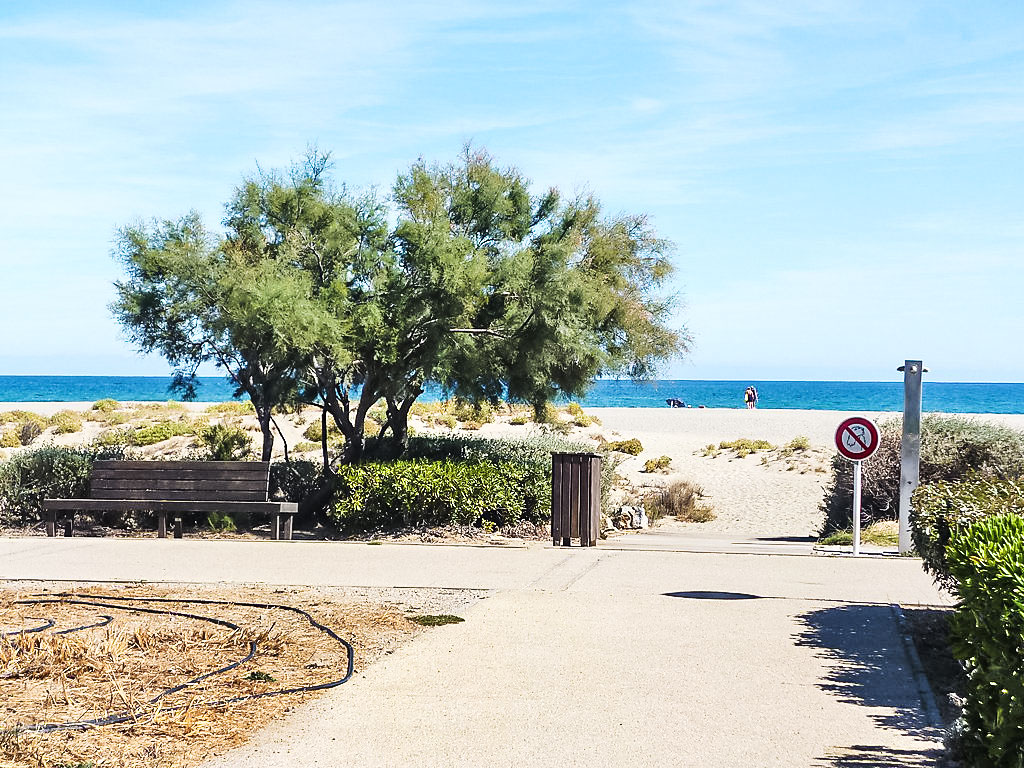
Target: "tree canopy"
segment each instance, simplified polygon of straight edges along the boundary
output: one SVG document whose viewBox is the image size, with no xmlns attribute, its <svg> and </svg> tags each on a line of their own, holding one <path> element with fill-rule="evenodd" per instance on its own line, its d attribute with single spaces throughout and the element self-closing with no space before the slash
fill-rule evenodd
<svg viewBox="0 0 1024 768">
<path fill-rule="evenodd" d="M 594 197 L 565 201 L 554 188 L 535 195 L 518 170 L 500 168 L 487 153 L 467 148 L 457 162 L 441 166 L 418 162 L 398 177 L 388 201 L 333 188 L 327 156 L 313 153 L 287 173 L 262 173 L 244 181 L 227 205 L 223 236 L 211 236 L 194 213 L 180 219 L 123 229 L 118 246 L 128 277 L 119 283 L 114 312 L 143 351 L 160 351 L 176 369 L 176 385 L 190 396 L 197 366 L 207 360 L 217 363 L 254 404 L 264 435 L 263 456 L 270 458 L 273 410 L 298 402 L 317 403 L 346 437 L 342 461 L 359 461 L 365 448 L 364 425 L 369 408 L 383 400 L 388 417 L 378 440 L 378 451 L 397 457 L 405 448 L 409 409 L 430 383 L 471 402 L 506 399 L 542 408 L 558 395 L 581 396 L 597 375 L 651 377 L 659 362 L 687 351 L 688 335 L 671 324 L 672 298 L 663 293 L 672 271 L 670 243 L 658 238 L 645 216 L 605 216 Z M 324 429 L 325 470 L 329 467 Z"/>
</svg>

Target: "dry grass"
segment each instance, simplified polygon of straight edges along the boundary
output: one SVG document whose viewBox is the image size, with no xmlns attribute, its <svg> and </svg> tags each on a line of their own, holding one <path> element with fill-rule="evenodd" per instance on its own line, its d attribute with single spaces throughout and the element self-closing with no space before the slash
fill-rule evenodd
<svg viewBox="0 0 1024 768">
<path fill-rule="evenodd" d="M 679 479 L 672 482 L 659 491 L 644 498 L 649 519 L 653 522 L 665 516 L 671 516 L 682 522 L 708 522 L 714 519 L 715 515 L 710 505 L 703 502 L 704 494 L 703 488 L 686 480 Z"/>
<path fill-rule="evenodd" d="M 347 667 L 346 648 L 296 613 L 274 608 L 149 602 L 142 598 L 196 598 L 291 605 L 305 610 L 354 645 L 356 671 L 421 629 L 406 618 L 404 607 L 370 602 L 333 602 L 282 591 L 273 594 L 250 589 L 178 593 L 144 587 L 112 591 L 92 589 L 78 591 L 75 600 L 104 602 L 100 593 L 133 598 L 112 608 L 75 604 L 67 601 L 18 605 L 16 599 L 33 599 L 27 594 L 0 590 L 0 633 L 35 628 L 52 619 L 54 627 L 40 633 L 8 635 L 0 640 L 0 766 L 166 766 L 192 766 L 243 743 L 255 730 L 316 693 L 296 693 L 225 704 L 217 702 L 342 679 Z M 25 729 L 32 725 L 92 720 L 128 713 L 127 722 L 80 730 L 63 730 L 45 734 Z M 218 619 L 236 625 L 238 629 L 184 616 L 138 612 L 139 608 L 179 611 Z M 54 631 L 99 622 L 101 614 L 115 617 L 109 624 L 62 635 Z M 223 673 L 204 676 L 246 656 L 253 644 L 257 650 L 251 660 Z M 164 693 L 183 684 L 182 690 Z"/>
</svg>

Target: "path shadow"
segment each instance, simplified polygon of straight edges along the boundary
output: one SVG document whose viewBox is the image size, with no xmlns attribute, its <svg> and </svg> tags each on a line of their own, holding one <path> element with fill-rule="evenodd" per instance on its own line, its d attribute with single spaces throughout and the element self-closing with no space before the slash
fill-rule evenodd
<svg viewBox="0 0 1024 768">
<path fill-rule="evenodd" d="M 811 536 L 771 536 L 767 537 L 755 537 L 751 540 L 758 541 L 788 543 L 807 543 L 812 544 L 818 541 L 817 537 Z"/>
<path fill-rule="evenodd" d="M 943 752 L 939 749 L 905 750 L 882 746 L 855 745 L 846 749 L 842 753 L 816 759 L 813 765 L 832 768 L 933 768 L 941 764 Z"/>
<path fill-rule="evenodd" d="M 940 741 L 944 732 L 929 718 L 893 609 L 887 605 L 860 604 L 837 606 L 810 611 L 797 617 L 804 627 L 796 637 L 797 644 L 814 648 L 826 661 L 827 673 L 818 686 L 845 702 L 864 707 L 879 727 L 896 730 L 918 738 Z M 898 750 L 887 747 L 859 746 L 842 749 L 838 756 L 823 758 L 819 765 L 846 766 L 918 766 L 933 765 L 941 750 L 923 747 L 919 750 Z"/>
</svg>

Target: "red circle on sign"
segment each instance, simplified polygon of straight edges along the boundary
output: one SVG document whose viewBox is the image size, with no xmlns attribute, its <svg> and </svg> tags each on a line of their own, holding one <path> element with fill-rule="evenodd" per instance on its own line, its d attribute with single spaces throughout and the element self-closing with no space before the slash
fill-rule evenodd
<svg viewBox="0 0 1024 768">
<path fill-rule="evenodd" d="M 878 427 L 869 419 L 862 417 L 850 417 L 842 422 L 837 429 L 835 436 L 835 444 L 840 454 L 851 461 L 861 461 L 870 457 L 878 448 L 880 439 Z"/>
</svg>

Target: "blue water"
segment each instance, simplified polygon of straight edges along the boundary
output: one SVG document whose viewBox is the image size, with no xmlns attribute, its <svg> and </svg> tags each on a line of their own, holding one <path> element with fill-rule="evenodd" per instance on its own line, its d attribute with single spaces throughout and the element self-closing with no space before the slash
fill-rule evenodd
<svg viewBox="0 0 1024 768">
<path fill-rule="evenodd" d="M 581 402 L 586 407 L 665 407 L 666 398 L 679 398 L 693 406 L 743 408 L 743 391 L 749 383 L 758 388 L 760 408 L 865 411 L 901 411 L 903 406 L 903 382 L 827 382 L 664 380 L 637 384 L 628 380 L 599 380 Z M 169 377 L 0 376 L 0 402 L 79 401 L 89 402 L 104 398 L 126 401 L 163 401 L 169 399 Z M 923 404 L 926 411 L 957 413 L 1024 413 L 1024 383 L 946 383 L 925 381 L 923 392 Z M 235 389 L 226 380 L 215 378 L 201 378 L 197 399 L 204 401 L 230 400 Z M 436 399 L 443 394 L 435 389 L 427 392 L 423 399 Z"/>
</svg>

